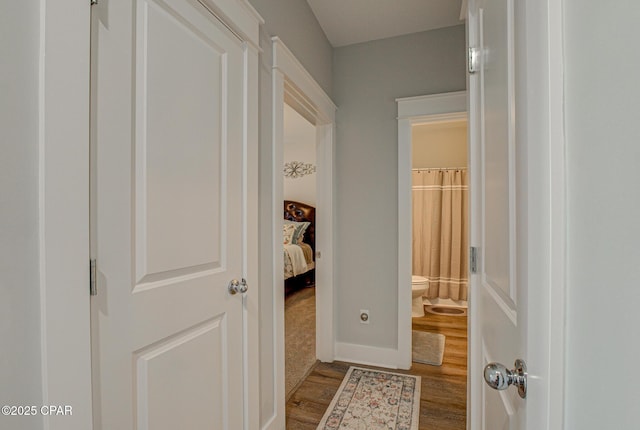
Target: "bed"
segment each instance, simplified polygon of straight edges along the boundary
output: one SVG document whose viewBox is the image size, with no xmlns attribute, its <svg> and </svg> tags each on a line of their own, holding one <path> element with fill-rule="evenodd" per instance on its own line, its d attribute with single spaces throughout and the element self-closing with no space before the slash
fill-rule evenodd
<svg viewBox="0 0 640 430">
<path fill-rule="evenodd" d="M 288 293 L 300 288 L 315 286 L 315 208 L 304 203 L 284 200 L 284 213 L 283 236 L 285 292 Z"/>
</svg>

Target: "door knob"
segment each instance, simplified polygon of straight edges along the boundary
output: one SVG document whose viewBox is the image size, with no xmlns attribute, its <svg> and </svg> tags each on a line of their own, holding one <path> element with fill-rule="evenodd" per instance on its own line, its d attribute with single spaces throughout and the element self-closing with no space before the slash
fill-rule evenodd
<svg viewBox="0 0 640 430">
<path fill-rule="evenodd" d="M 527 384 L 527 370 L 525 361 L 518 358 L 515 362 L 515 368 L 512 370 L 507 369 L 503 364 L 493 362 L 486 365 L 484 369 L 484 378 L 486 383 L 491 387 L 497 390 L 503 390 L 507 388 L 511 385 L 515 385 L 521 398 L 526 398 Z"/>
<path fill-rule="evenodd" d="M 246 281 L 243 277 L 240 282 L 236 279 L 234 279 L 229 283 L 228 290 L 229 290 L 230 294 L 234 295 L 238 293 L 244 293 L 248 290 L 248 286 Z"/>
</svg>

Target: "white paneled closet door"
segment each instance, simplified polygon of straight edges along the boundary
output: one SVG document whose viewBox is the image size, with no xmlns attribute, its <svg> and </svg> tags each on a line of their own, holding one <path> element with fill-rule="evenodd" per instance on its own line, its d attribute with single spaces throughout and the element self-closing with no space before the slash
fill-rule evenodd
<svg viewBox="0 0 640 430">
<path fill-rule="evenodd" d="M 230 294 L 229 282 L 247 277 L 248 253 L 255 248 L 255 230 L 245 210 L 256 207 L 256 196 L 247 183 L 248 169 L 254 168 L 255 158 L 247 153 L 247 112 L 256 112 L 248 103 L 247 45 L 196 0 L 103 1 L 94 6 L 92 24 L 92 249 L 98 268 L 98 295 L 92 299 L 92 351 L 95 430 L 243 429 L 247 427 L 246 359 L 247 337 L 246 294 Z"/>
</svg>

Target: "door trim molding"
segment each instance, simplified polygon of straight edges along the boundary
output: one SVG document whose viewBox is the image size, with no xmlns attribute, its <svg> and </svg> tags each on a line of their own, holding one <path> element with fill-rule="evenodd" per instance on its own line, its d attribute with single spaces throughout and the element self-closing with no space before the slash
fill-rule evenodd
<svg viewBox="0 0 640 430">
<path fill-rule="evenodd" d="M 260 278 L 258 245 L 259 241 L 259 220 L 257 207 L 259 203 L 259 177 L 258 172 L 259 162 L 259 52 L 255 47 L 258 42 L 254 44 L 246 43 L 244 47 L 244 82 L 245 90 L 244 97 L 245 108 L 244 113 L 243 142 L 244 162 L 243 209 L 245 221 L 243 260 L 243 269 L 246 279 L 250 279 L 255 286 L 243 298 L 243 336 L 244 340 L 243 349 L 244 365 L 243 374 L 244 408 L 244 430 L 259 429 L 260 394 L 259 385 L 255 382 L 260 380 L 260 354 L 259 341 L 260 337 L 259 328 L 260 324 L 259 305 L 259 287 L 256 288 Z M 258 22 L 254 20 L 254 26 L 258 28 Z"/>
<path fill-rule="evenodd" d="M 88 1 L 48 2 L 41 0 L 37 6 L 40 10 L 39 81 L 39 129 L 38 144 L 39 156 L 38 175 L 39 261 L 33 270 L 39 270 L 40 284 L 40 312 L 42 404 L 54 404 L 61 401 L 73 406 L 73 415 L 60 420 L 43 417 L 43 428 L 47 430 L 65 429 L 72 430 L 84 430 L 92 427 L 89 280 L 89 112 L 90 6 Z"/>
<path fill-rule="evenodd" d="M 273 282 L 275 330 L 274 342 L 275 408 L 276 416 L 270 423 L 285 422 L 284 352 L 284 282 L 281 235 L 283 220 L 283 182 L 282 167 L 284 162 L 283 121 L 285 100 L 304 117 L 316 126 L 317 176 L 316 233 L 316 251 L 322 253 L 321 264 L 316 264 L 316 286 L 321 285 L 316 290 L 316 354 L 318 359 L 324 362 L 332 362 L 335 358 L 334 278 L 334 209 L 333 204 L 334 186 L 333 177 L 335 146 L 335 105 L 319 85 L 278 37 L 272 37 L 273 72 L 272 77 L 272 125 L 273 163 L 272 168 L 273 204 Z"/>
<path fill-rule="evenodd" d="M 528 249 L 529 267 L 536 268 L 528 272 L 528 308 L 536 311 L 526 315 L 530 348 L 526 357 L 529 367 L 529 374 L 536 375 L 531 384 L 531 392 L 537 391 L 540 395 L 528 397 L 529 409 L 527 416 L 527 428 L 540 428 L 540 423 L 546 423 L 549 428 L 564 428 L 565 403 L 566 293 L 567 186 L 566 145 L 564 125 L 564 77 L 563 2 L 534 2 L 527 5 L 523 13 L 526 30 L 525 42 L 518 48 L 525 52 L 522 64 L 527 71 L 526 90 L 527 124 L 525 128 L 525 142 L 528 152 L 527 162 L 528 202 L 527 217 L 531 220 L 528 228 L 531 240 Z"/>
<path fill-rule="evenodd" d="M 412 224 L 411 220 L 412 208 L 411 188 L 412 182 L 411 174 L 412 162 L 412 126 L 418 124 L 467 119 L 467 91 L 454 92 L 396 99 L 398 106 L 398 333 L 397 368 L 408 369 L 411 365 L 411 294 L 412 256 Z"/>
<path fill-rule="evenodd" d="M 549 98 L 549 108 L 547 120 L 549 121 L 549 152 L 550 173 L 551 227 L 550 242 L 551 254 L 550 258 L 549 311 L 550 342 L 549 361 L 549 393 L 548 397 L 549 413 L 549 428 L 563 428 L 565 419 L 565 351 L 566 339 L 565 332 L 567 287 L 566 282 L 567 254 L 567 175 L 564 102 L 564 31 L 563 2 L 547 2 L 548 12 L 546 27 L 537 31 L 547 31 L 549 41 L 545 46 L 548 51 L 549 64 L 548 68 L 549 82 L 548 94 Z"/>
</svg>

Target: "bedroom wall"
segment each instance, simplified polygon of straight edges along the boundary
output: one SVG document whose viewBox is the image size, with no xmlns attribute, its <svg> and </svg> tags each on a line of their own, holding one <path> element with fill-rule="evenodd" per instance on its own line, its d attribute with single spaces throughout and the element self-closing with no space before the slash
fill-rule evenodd
<svg viewBox="0 0 640 430">
<path fill-rule="evenodd" d="M 333 95 L 337 105 L 336 192 L 336 285 L 337 341 L 341 343 L 393 349 L 397 348 L 397 200 L 397 109 L 396 98 L 465 90 L 466 83 L 465 60 L 465 26 L 462 25 L 338 48 L 334 50 Z M 369 309 L 370 324 L 360 324 L 359 309 Z"/>
<path fill-rule="evenodd" d="M 38 99 L 39 36 L 40 3 L 28 2 L 0 2 L 0 94 L 0 153 L 0 251 L 0 343 L 4 352 L 0 356 L 0 405 L 42 405 L 40 306 L 40 293 L 38 263 L 39 259 L 38 176 L 38 136 L 39 122 Z M 18 430 L 39 429 L 43 426 L 41 417 L 8 417 L 0 415 L 0 427 Z"/>
<path fill-rule="evenodd" d="M 637 386 L 638 377 L 635 373 L 640 347 L 637 337 L 640 324 L 640 272 L 639 224 L 640 194 L 637 190 L 640 183 L 640 129 L 638 125 L 638 102 L 640 95 L 637 72 L 640 67 L 640 57 L 628 53 L 637 51 L 637 24 L 640 20 L 640 9 L 634 0 L 604 2 L 593 0 L 564 0 L 565 48 L 565 118 L 568 193 L 567 204 L 568 219 L 567 262 L 566 397 L 565 426 L 567 430 L 625 429 L 638 427 L 640 396 Z M 625 382 L 611 376 L 623 369 L 631 370 L 631 377 Z"/>
<path fill-rule="evenodd" d="M 249 0 L 265 21 L 264 29 L 270 36 L 278 36 L 330 97 L 332 94 L 332 48 L 321 27 L 307 2 L 303 0 Z"/>
<path fill-rule="evenodd" d="M 434 168 L 445 167 L 467 167 L 467 120 L 453 122 L 430 124 L 417 125 L 412 128 L 412 168 L 423 168 L 430 167 Z"/>
<path fill-rule="evenodd" d="M 295 161 L 316 165 L 316 130 L 314 125 L 310 123 L 292 108 L 285 104 L 284 117 L 284 163 Z M 302 202 L 316 207 L 316 182 L 317 174 L 313 173 L 299 178 L 284 177 L 284 199 Z"/>
</svg>

